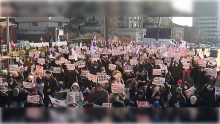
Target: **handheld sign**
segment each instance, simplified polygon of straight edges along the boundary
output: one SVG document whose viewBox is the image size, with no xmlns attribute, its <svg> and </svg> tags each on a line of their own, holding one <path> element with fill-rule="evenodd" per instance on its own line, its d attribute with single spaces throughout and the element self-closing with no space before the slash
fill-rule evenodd
<svg viewBox="0 0 220 124">
<path fill-rule="evenodd" d="M 111 70 L 115 70 L 116 69 L 116 65 L 114 64 L 109 64 L 109 69 Z"/>
<path fill-rule="evenodd" d="M 157 85 L 163 85 L 165 82 L 165 78 L 159 77 L 155 77 L 153 80 L 152 84 Z"/>
<path fill-rule="evenodd" d="M 186 94 L 188 98 L 194 94 L 195 90 L 194 86 L 190 88 L 185 91 Z"/>
<path fill-rule="evenodd" d="M 153 69 L 153 75 L 161 75 L 162 73 L 161 74 L 161 69 Z"/>
<path fill-rule="evenodd" d="M 41 65 L 45 64 L 45 59 L 41 58 L 37 58 L 37 63 Z"/>
<path fill-rule="evenodd" d="M 97 83 L 97 76 L 96 75 L 88 74 L 88 80 L 92 81 L 96 83 Z"/>
<path fill-rule="evenodd" d="M 9 65 L 9 71 L 12 72 L 17 72 L 18 68 L 18 65 Z"/>
<path fill-rule="evenodd" d="M 67 70 L 75 70 L 75 64 L 66 64 Z"/>
<path fill-rule="evenodd" d="M 90 70 L 82 70 L 81 72 L 81 76 L 86 77 L 88 77 L 89 71 Z"/>
<path fill-rule="evenodd" d="M 79 61 L 78 64 L 78 68 L 84 68 L 86 63 L 84 62 L 86 61 Z"/>
<path fill-rule="evenodd" d="M 129 72 L 133 71 L 133 67 L 128 65 L 129 66 L 125 66 L 124 69 L 125 72 Z"/>
<path fill-rule="evenodd" d="M 98 75 L 98 83 L 108 83 L 108 76 L 106 75 Z"/>
<path fill-rule="evenodd" d="M 40 100 L 40 96 L 38 95 L 30 95 L 32 96 L 28 95 L 27 97 L 27 101 L 30 103 L 39 104 Z"/>
<path fill-rule="evenodd" d="M 215 87 L 215 95 L 220 95 L 220 88 L 219 87 Z"/>
<path fill-rule="evenodd" d="M 149 108 L 150 106 L 149 102 L 147 101 L 136 101 L 138 108 Z"/>
<path fill-rule="evenodd" d="M 104 108 L 111 108 L 112 104 L 110 103 L 103 103 L 102 106 Z"/>
<path fill-rule="evenodd" d="M 43 66 L 36 65 L 36 73 L 38 74 L 42 74 L 43 72 Z"/>
<path fill-rule="evenodd" d="M 122 85 L 121 85 L 118 83 L 112 83 L 112 84 L 111 88 L 113 93 L 119 93 L 123 92 L 123 88 Z"/>
<path fill-rule="evenodd" d="M 28 88 L 33 88 L 33 84 L 28 82 L 23 82 L 23 85 L 24 87 L 30 89 Z"/>
<path fill-rule="evenodd" d="M 166 66 L 163 64 L 159 64 L 161 70 L 166 70 Z"/>
<path fill-rule="evenodd" d="M 158 59 L 156 61 L 155 59 L 155 64 L 160 65 L 158 64 L 163 64 L 163 61 Z"/>
<path fill-rule="evenodd" d="M 53 69 L 53 73 L 61 73 L 61 68 L 59 67 L 54 67 Z"/>
</svg>

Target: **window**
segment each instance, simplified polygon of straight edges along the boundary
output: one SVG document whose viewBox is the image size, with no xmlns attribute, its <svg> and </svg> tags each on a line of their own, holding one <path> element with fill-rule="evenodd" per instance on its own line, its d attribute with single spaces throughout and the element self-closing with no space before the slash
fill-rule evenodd
<svg viewBox="0 0 220 124">
<path fill-rule="evenodd" d="M 63 26 L 63 23 L 62 22 L 58 22 L 58 26 Z"/>
<path fill-rule="evenodd" d="M 38 22 L 32 22 L 32 26 L 38 26 Z"/>
</svg>

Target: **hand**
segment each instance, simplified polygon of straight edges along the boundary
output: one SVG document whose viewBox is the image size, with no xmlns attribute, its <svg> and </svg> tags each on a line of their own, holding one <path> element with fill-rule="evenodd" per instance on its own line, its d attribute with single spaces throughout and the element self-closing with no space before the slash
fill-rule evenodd
<svg viewBox="0 0 220 124">
<path fill-rule="evenodd" d="M 47 89 L 47 92 L 51 92 L 51 89 Z"/>
</svg>

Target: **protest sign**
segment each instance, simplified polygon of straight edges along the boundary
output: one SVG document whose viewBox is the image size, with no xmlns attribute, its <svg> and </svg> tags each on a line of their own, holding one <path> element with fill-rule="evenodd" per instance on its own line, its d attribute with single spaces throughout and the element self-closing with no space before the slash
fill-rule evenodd
<svg viewBox="0 0 220 124">
<path fill-rule="evenodd" d="M 45 64 L 45 59 L 41 58 L 37 58 L 37 63 L 41 65 Z"/>
<path fill-rule="evenodd" d="M 19 53 L 18 52 L 14 52 L 13 55 L 14 56 L 19 56 Z"/>
<path fill-rule="evenodd" d="M 220 87 L 215 87 L 215 95 L 220 95 Z"/>
<path fill-rule="evenodd" d="M 53 67 L 53 73 L 61 73 L 61 67 Z"/>
<path fill-rule="evenodd" d="M 98 75 L 98 83 L 108 83 L 108 75 Z"/>
<path fill-rule="evenodd" d="M 97 75 L 108 75 L 106 73 L 102 72 L 97 72 Z"/>
<path fill-rule="evenodd" d="M 185 69 L 189 69 L 190 67 L 190 63 L 183 63 L 183 68 Z"/>
<path fill-rule="evenodd" d="M 208 57 L 208 61 L 211 62 L 215 62 L 217 60 L 213 57 Z"/>
<path fill-rule="evenodd" d="M 70 60 L 74 60 L 74 56 L 73 55 L 69 55 L 68 59 Z"/>
<path fill-rule="evenodd" d="M 136 65 L 137 63 L 137 59 L 130 59 L 130 65 Z"/>
<path fill-rule="evenodd" d="M 66 64 L 67 70 L 75 70 L 75 64 Z"/>
<path fill-rule="evenodd" d="M 163 85 L 165 82 L 165 78 L 159 77 L 155 77 L 153 80 L 152 84 L 159 85 Z"/>
<path fill-rule="evenodd" d="M 86 63 L 84 62 L 86 61 L 79 61 L 78 64 L 78 68 L 84 68 Z"/>
<path fill-rule="evenodd" d="M 101 108 L 103 107 L 96 104 L 93 104 L 93 108 Z"/>
<path fill-rule="evenodd" d="M 130 65 L 126 66 L 125 65 L 124 70 L 125 72 L 129 72 L 133 71 L 133 66 L 128 66 Z"/>
<path fill-rule="evenodd" d="M 158 59 L 154 61 L 156 62 L 155 63 L 156 65 L 163 64 L 163 61 Z"/>
<path fill-rule="evenodd" d="M 161 69 L 153 69 L 153 75 L 161 75 L 162 73 L 161 74 Z"/>
<path fill-rule="evenodd" d="M 110 103 L 103 103 L 102 106 L 104 108 L 111 108 L 112 104 Z"/>
<path fill-rule="evenodd" d="M 161 70 L 166 70 L 166 66 L 163 64 L 159 64 Z"/>
<path fill-rule="evenodd" d="M 27 97 L 27 101 L 30 103 L 39 104 L 40 100 L 40 96 L 38 95 L 30 95 L 32 96 L 28 95 Z"/>
<path fill-rule="evenodd" d="M 29 82 L 23 82 L 24 89 L 25 88 L 29 88 L 27 89 L 32 88 L 33 88 L 33 84 Z"/>
<path fill-rule="evenodd" d="M 42 74 L 43 72 L 43 66 L 36 65 L 36 73 L 38 74 Z"/>
<path fill-rule="evenodd" d="M 81 72 L 81 76 L 86 77 L 88 77 L 89 71 L 90 70 L 82 70 Z"/>
<path fill-rule="evenodd" d="M 136 101 L 138 108 L 150 108 L 150 105 L 148 101 L 137 101 L 136 99 Z"/>
<path fill-rule="evenodd" d="M 121 83 L 112 83 L 112 84 L 111 88 L 113 93 L 119 93 L 123 92 L 124 87 L 123 89 L 122 85 L 119 84 Z"/>
<path fill-rule="evenodd" d="M 185 91 L 186 94 L 188 98 L 192 95 L 194 94 L 195 90 L 194 86 L 190 88 Z"/>
<path fill-rule="evenodd" d="M 88 74 L 88 80 L 91 81 L 98 83 L 97 82 L 97 76 L 96 75 Z"/>
<path fill-rule="evenodd" d="M 114 64 L 109 64 L 109 69 L 111 70 L 115 70 L 116 69 L 116 65 Z"/>
<path fill-rule="evenodd" d="M 29 52 L 29 57 L 33 57 L 34 56 L 34 52 Z"/>
<path fill-rule="evenodd" d="M 9 71 L 12 72 L 17 72 L 18 68 L 18 67 L 17 63 L 16 65 L 9 65 Z"/>
<path fill-rule="evenodd" d="M 53 107 L 57 108 L 66 107 L 68 106 L 66 104 L 65 101 L 56 99 L 51 97 L 52 96 L 49 96 L 50 100 L 53 105 Z"/>
<path fill-rule="evenodd" d="M 164 63 L 171 63 L 171 59 L 169 58 L 165 58 L 164 61 Z"/>
<path fill-rule="evenodd" d="M 91 56 L 91 58 L 95 59 L 99 59 L 100 58 L 100 54 L 98 53 L 93 53 Z"/>
<path fill-rule="evenodd" d="M 199 56 L 194 56 L 194 60 L 197 61 L 200 59 Z"/>
</svg>

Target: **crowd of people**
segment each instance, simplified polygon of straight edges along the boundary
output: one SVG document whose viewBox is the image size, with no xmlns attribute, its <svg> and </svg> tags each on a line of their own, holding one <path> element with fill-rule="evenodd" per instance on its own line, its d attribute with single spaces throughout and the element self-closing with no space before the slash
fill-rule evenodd
<svg viewBox="0 0 220 124">
<path fill-rule="evenodd" d="M 8 66 L 7 71 L 1 72 L 2 78 L 1 84 L 0 107 L 13 107 L 17 108 L 24 107 L 107 107 L 121 107 L 158 108 L 175 107 L 173 108 L 184 107 L 220 107 L 220 81 L 219 72 L 216 71 L 217 65 L 214 57 L 201 57 L 197 54 L 197 50 L 191 51 L 185 48 L 168 47 L 159 47 L 143 45 L 127 45 L 122 46 L 102 47 L 96 48 L 96 51 L 92 51 L 90 47 L 84 46 L 82 48 L 71 46 L 55 46 L 52 48 L 48 48 L 44 51 L 40 51 L 40 48 L 32 48 L 38 51 L 32 53 L 27 51 L 29 57 L 14 57 L 14 64 Z"/>
</svg>

